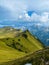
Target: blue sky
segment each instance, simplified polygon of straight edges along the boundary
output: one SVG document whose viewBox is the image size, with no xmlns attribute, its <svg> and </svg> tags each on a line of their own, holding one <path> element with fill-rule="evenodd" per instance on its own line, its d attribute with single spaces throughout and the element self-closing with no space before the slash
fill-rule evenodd
<svg viewBox="0 0 49 65">
<path fill-rule="evenodd" d="M 0 21 L 6 21 L 4 20 L 8 21 L 7 20 L 20 21 L 20 20 L 23 21 L 29 21 L 33 22 L 34 21 L 47 22 L 49 21 L 49 0 L 0 0 Z"/>
</svg>

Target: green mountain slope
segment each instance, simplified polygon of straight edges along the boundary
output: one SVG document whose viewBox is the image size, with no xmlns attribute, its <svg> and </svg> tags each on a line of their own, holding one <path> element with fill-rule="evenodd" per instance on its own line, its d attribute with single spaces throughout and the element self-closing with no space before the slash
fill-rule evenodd
<svg viewBox="0 0 49 65">
<path fill-rule="evenodd" d="M 11 27 L 7 27 L 9 26 L 1 28 L 0 29 L 0 38 L 8 38 L 8 37 L 12 38 L 17 34 L 21 33 L 22 31 L 19 29 L 15 29 Z"/>
<path fill-rule="evenodd" d="M 5 62 L 11 61 L 16 59 L 21 58 L 25 56 L 30 53 L 34 52 L 38 50 L 43 49 L 43 45 L 42 44 L 38 39 L 31 35 L 29 31 L 27 30 L 23 32 L 21 30 L 17 30 L 12 28 L 5 28 L 7 27 L 3 28 L 0 30 L 0 63 Z M 4 30 L 4 31 L 3 32 L 3 30 Z"/>
</svg>

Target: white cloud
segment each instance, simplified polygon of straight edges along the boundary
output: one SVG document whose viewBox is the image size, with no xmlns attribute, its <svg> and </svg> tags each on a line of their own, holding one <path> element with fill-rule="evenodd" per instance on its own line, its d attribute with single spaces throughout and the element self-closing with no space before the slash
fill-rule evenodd
<svg viewBox="0 0 49 65">
<path fill-rule="evenodd" d="M 22 19 L 23 18 L 22 15 L 19 15 L 19 19 Z"/>
<path fill-rule="evenodd" d="M 28 21 L 32 20 L 29 18 L 31 18 L 26 12 L 24 15 L 26 20 Z"/>
<path fill-rule="evenodd" d="M 23 12 L 27 9 L 27 5 L 24 3 L 26 2 L 14 0 L 0 0 L 0 6 L 3 7 L 9 11 L 10 11 L 11 16 L 12 18 L 13 20 L 13 18 L 17 20 L 20 15 L 24 13 Z M 7 11 L 7 13 L 8 13 L 8 12 Z"/>
<path fill-rule="evenodd" d="M 34 21 L 40 21 L 40 15 L 36 14 L 38 13 L 33 13 L 31 17 L 31 20 Z"/>
<path fill-rule="evenodd" d="M 40 20 L 40 21 L 44 22 L 48 22 L 49 20 L 48 16 L 49 18 L 49 12 L 45 12 L 43 13 L 42 14 Z"/>
<path fill-rule="evenodd" d="M 48 20 L 49 20 L 47 16 L 42 16 L 40 19 L 41 22 L 48 22 Z"/>
<path fill-rule="evenodd" d="M 20 19 L 24 21 L 41 21 L 41 22 L 46 22 L 49 21 L 49 13 L 48 12 L 49 12 L 49 0 L 21 0 L 21 1 L 20 0 L 0 0 L 0 6 L 5 8 L 10 11 L 11 14 L 10 14 L 12 18 L 12 20 L 19 20 Z M 31 17 L 28 14 L 27 12 L 29 10 L 37 11 L 33 13 Z M 40 15 L 40 13 L 42 14 Z M 36 13 L 36 12 L 38 12 Z M 41 12 L 39 13 L 39 12 Z M 46 11 L 46 12 L 45 12 Z M 47 11 L 48 11 L 48 12 Z M 8 12 L 7 13 L 8 13 Z M 39 14 L 38 14 L 39 13 Z"/>
<path fill-rule="evenodd" d="M 22 19 L 28 21 L 35 21 L 33 22 L 37 21 L 44 22 L 48 22 L 49 20 L 49 12 L 44 12 L 40 15 L 34 12 L 31 17 L 27 14 L 29 13 L 24 13 L 24 15 L 22 15 Z"/>
</svg>

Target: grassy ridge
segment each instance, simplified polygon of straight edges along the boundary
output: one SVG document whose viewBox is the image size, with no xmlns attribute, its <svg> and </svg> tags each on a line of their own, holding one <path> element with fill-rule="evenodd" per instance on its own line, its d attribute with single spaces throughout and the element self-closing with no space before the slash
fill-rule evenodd
<svg viewBox="0 0 49 65">
<path fill-rule="evenodd" d="M 25 56 L 30 53 L 34 52 L 38 50 L 43 49 L 43 46 L 40 41 L 35 38 L 35 37 L 31 35 L 29 31 L 27 30 L 23 32 L 21 30 L 17 30 L 12 28 L 7 28 L 9 29 L 5 28 L 3 29 L 1 29 L 0 34 L 0 63 L 2 63 L 4 64 L 2 65 L 6 65 L 6 63 L 6 62 L 14 60 L 20 58 L 24 57 Z M 13 63 L 9 62 L 8 65 L 13 65 L 11 64 Z M 4 62 L 5 62 L 5 64 L 3 63 Z M 5 33 L 5 31 L 6 31 L 6 32 Z M 2 34 L 2 35 L 1 36 L 1 34 Z"/>
<path fill-rule="evenodd" d="M 15 60 L 3 63 L 0 65 L 24 65 L 25 63 L 29 63 L 29 62 L 33 64 L 31 65 L 49 65 L 49 48 L 45 48 L 45 49 L 40 50 L 33 53 L 30 53 L 25 56 L 18 59 L 15 59 Z"/>
<path fill-rule="evenodd" d="M 22 32 L 20 29 L 15 29 L 11 27 L 7 27 L 9 26 L 1 28 L 0 29 L 0 39 L 3 38 L 9 38 L 7 37 L 12 38 L 16 35 Z"/>
</svg>

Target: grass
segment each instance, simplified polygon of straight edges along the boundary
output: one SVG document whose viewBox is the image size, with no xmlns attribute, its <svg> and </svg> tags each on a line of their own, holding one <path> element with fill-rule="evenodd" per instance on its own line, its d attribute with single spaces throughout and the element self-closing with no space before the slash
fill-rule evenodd
<svg viewBox="0 0 49 65">
<path fill-rule="evenodd" d="M 23 32 L 21 30 L 17 30 L 12 28 L 12 31 L 11 28 L 2 28 L 0 31 L 0 63 L 11 61 L 25 56 L 30 53 L 34 52 L 38 50 L 43 49 L 43 46 L 40 41 L 30 34 L 31 33 L 27 30 Z M 4 64 L 3 63 L 3 65 L 4 65 Z"/>
<path fill-rule="evenodd" d="M 17 58 L 23 57 L 25 54 L 25 53 L 19 51 L 11 47 L 8 47 L 4 42 L 0 41 L 0 63 L 9 61 L 13 60 Z"/>
</svg>

